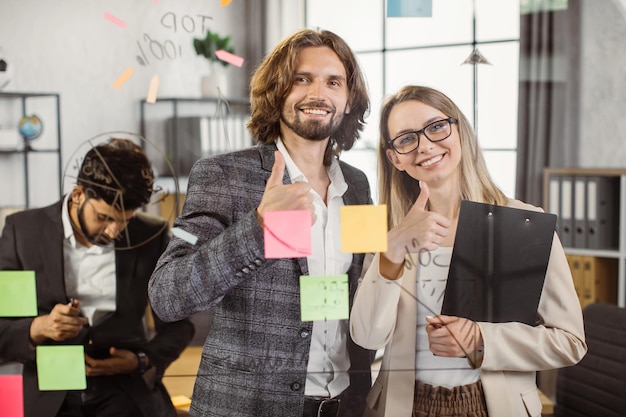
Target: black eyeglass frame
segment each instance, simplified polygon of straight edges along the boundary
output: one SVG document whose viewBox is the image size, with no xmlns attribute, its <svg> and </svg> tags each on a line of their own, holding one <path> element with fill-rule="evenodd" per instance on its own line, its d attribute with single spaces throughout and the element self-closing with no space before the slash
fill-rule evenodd
<svg viewBox="0 0 626 417">
<path fill-rule="evenodd" d="M 407 154 L 412 152 L 419 148 L 421 139 L 419 135 L 422 135 L 428 139 L 432 143 L 440 142 L 448 138 L 452 132 L 451 128 L 448 135 L 442 139 L 434 140 L 429 137 L 426 132 L 426 129 L 435 124 L 443 122 L 447 122 L 451 125 L 458 122 L 457 118 L 449 117 L 450 118 L 438 120 L 430 123 L 420 130 L 405 132 L 386 142 L 388 147 L 392 148 L 396 152 L 399 154 Z M 394 145 L 394 141 L 408 134 L 417 134 L 417 146 L 413 149 L 409 151 L 405 152 L 400 152 Z"/>
</svg>

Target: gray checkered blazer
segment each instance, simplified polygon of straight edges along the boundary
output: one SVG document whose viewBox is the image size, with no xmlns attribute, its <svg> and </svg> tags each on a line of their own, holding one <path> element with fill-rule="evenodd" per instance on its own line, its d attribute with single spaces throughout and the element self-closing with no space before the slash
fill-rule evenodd
<svg viewBox="0 0 626 417">
<path fill-rule="evenodd" d="M 299 275 L 308 274 L 307 259 L 265 259 L 263 233 L 256 220 L 256 209 L 261 199 L 274 162 L 276 145 L 261 145 L 244 150 L 199 160 L 192 169 L 182 214 L 173 224 L 196 236 L 199 241 L 194 245 L 174 236 L 159 261 L 150 281 L 149 296 L 156 314 L 165 321 L 179 320 L 197 312 L 214 308 L 212 328 L 205 342 L 193 394 L 190 416 L 302 416 L 304 389 L 313 323 L 300 321 Z M 373 353 L 358 347 L 350 338 L 348 345 L 351 361 L 348 415 L 361 415 L 365 397 L 371 385 L 370 366 Z M 345 205 L 371 204 L 370 189 L 365 175 L 359 170 L 340 161 L 348 189 L 343 197 Z M 351 304 L 362 268 L 363 254 L 355 254 L 348 272 Z M 286 169 L 283 183 L 291 183 Z"/>
</svg>

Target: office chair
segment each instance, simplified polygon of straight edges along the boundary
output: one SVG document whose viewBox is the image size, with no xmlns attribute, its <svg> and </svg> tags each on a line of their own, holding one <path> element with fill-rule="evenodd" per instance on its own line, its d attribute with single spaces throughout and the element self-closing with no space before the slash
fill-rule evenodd
<svg viewBox="0 0 626 417">
<path fill-rule="evenodd" d="M 557 378 L 556 395 L 555 417 L 626 417 L 626 309 L 608 304 L 595 303 L 589 305 L 583 310 L 586 338 L 588 349 L 586 356 L 575 366 L 559 369 Z"/>
</svg>

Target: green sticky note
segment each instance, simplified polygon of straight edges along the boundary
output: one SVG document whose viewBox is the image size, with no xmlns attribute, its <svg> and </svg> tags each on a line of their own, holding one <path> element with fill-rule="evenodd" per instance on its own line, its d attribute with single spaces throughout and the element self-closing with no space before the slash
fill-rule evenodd
<svg viewBox="0 0 626 417">
<path fill-rule="evenodd" d="M 332 320 L 349 319 L 348 276 L 345 274 L 333 276 L 300 276 L 301 317 L 301 321 Z"/>
<path fill-rule="evenodd" d="M 84 353 L 84 347 L 81 345 L 73 345 L 69 346 L 61 345 L 55 345 L 53 346 L 37 346 L 36 351 L 36 356 L 38 379 L 39 390 L 44 391 L 67 390 L 82 390 L 86 389 L 86 377 Z"/>
<path fill-rule="evenodd" d="M 0 271 L 0 317 L 28 317 L 37 316 L 36 284 L 34 271 Z"/>
<path fill-rule="evenodd" d="M 341 247 L 343 252 L 356 253 L 383 252 L 387 252 L 387 210 L 386 205 L 349 205 L 340 207 L 341 235 Z"/>
</svg>

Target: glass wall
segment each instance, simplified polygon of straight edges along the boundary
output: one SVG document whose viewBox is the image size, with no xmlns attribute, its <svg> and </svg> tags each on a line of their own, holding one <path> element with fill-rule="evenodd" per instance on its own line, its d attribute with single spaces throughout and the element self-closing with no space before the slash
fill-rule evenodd
<svg viewBox="0 0 626 417">
<path fill-rule="evenodd" d="M 373 194 L 376 198 L 376 155 L 379 109 L 385 95 L 393 93 L 406 84 L 423 84 L 439 89 L 456 102 L 475 127 L 491 173 L 497 183 L 509 197 L 515 196 L 518 88 L 519 22 L 520 0 L 432 0 L 432 17 L 386 17 L 386 0 L 305 0 L 305 17 L 307 27 L 328 29 L 342 36 L 357 54 L 367 79 L 372 107 L 367 126 L 356 148 L 343 154 L 342 158 L 364 170 L 372 183 Z M 463 64 L 474 49 L 478 49 L 490 64 Z"/>
</svg>

